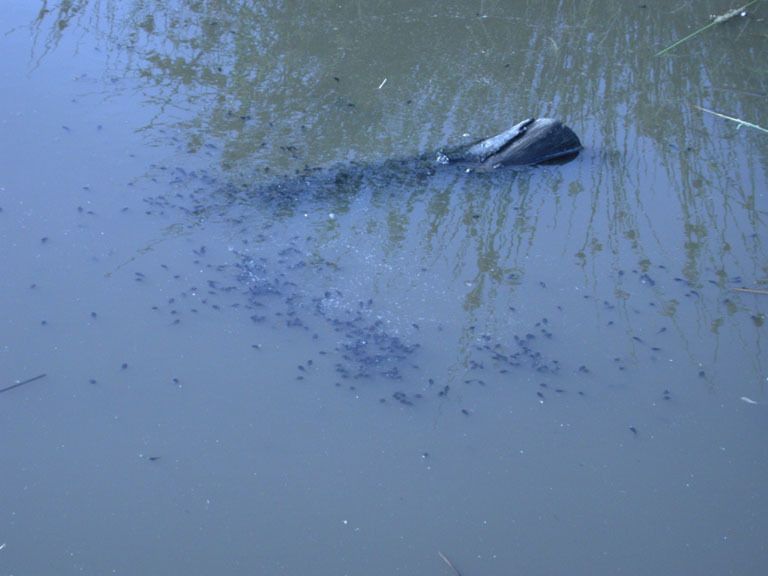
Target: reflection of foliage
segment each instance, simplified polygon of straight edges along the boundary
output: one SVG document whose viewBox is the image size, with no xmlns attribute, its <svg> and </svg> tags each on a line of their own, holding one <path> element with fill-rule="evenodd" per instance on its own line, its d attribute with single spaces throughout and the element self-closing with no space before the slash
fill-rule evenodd
<svg viewBox="0 0 768 576">
<path fill-rule="evenodd" d="M 467 310 L 523 276 L 534 246 L 570 255 L 595 290 L 605 276 L 613 278 L 613 293 L 623 299 L 633 291 L 619 271 L 628 267 L 647 271 L 661 259 L 673 262 L 687 282 L 698 287 L 707 276 L 725 279 L 740 274 L 759 274 L 758 263 L 765 261 L 763 208 L 756 196 L 766 183 L 765 138 L 760 134 L 745 132 L 690 109 L 689 102 L 766 125 L 768 82 L 763 70 L 768 41 L 762 19 L 736 18 L 682 45 L 665 58 L 652 57 L 659 47 L 685 35 L 690 23 L 699 19 L 694 2 L 670 13 L 665 10 L 624 5 L 605 15 L 596 3 L 500 3 L 482 14 L 462 0 L 441 2 L 439 15 L 433 6 L 410 2 L 236 1 L 183 2 L 64 0 L 43 7 L 36 23 L 41 58 L 76 28 L 97 37 L 109 55 L 106 78 L 135 78 L 138 91 L 160 112 L 146 129 L 148 137 L 158 137 L 153 128 L 171 124 L 190 152 L 214 143 L 222 150 L 221 165 L 235 182 L 252 180 L 255 166 L 270 166 L 273 173 L 289 173 L 299 167 L 355 158 L 369 160 L 426 151 L 455 138 L 465 130 L 479 135 L 533 114 L 560 116 L 576 128 L 588 149 L 577 162 L 562 169 L 509 180 L 510 193 L 479 189 L 465 201 L 451 201 L 455 184 L 431 197 L 420 243 L 427 249 L 451 241 L 451 230 L 463 229 L 455 278 L 470 273 L 473 287 L 465 303 Z M 392 203 L 387 219 L 389 250 L 401 250 L 410 225 L 410 199 Z M 664 314 L 675 315 L 675 298 L 655 286 Z M 709 311 L 714 326 L 730 309 Z M 550 221 L 561 233 L 548 238 Z"/>
</svg>

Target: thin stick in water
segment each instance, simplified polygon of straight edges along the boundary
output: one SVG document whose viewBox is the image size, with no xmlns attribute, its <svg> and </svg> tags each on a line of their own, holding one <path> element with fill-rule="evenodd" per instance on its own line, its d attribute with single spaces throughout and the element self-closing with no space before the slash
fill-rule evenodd
<svg viewBox="0 0 768 576">
<path fill-rule="evenodd" d="M 657 53 L 655 56 L 657 57 L 665 53 L 703 31 L 717 24 L 725 22 L 745 11 L 748 7 L 757 2 L 759 0 L 751 0 L 749 3 L 739 8 L 731 10 L 713 19 L 713 21 L 683 38 Z"/>
<path fill-rule="evenodd" d="M 768 295 L 768 291 L 764 290 L 757 289 L 743 288 L 734 288 L 735 291 L 759 294 Z"/>
<path fill-rule="evenodd" d="M 461 576 L 461 574 L 457 568 L 448 560 L 446 556 L 441 553 L 443 552 L 438 551 L 438 554 L 447 565 L 454 571 L 457 576 Z"/>
<path fill-rule="evenodd" d="M 759 130 L 763 132 L 768 133 L 768 129 L 764 128 L 760 126 L 740 119 L 729 116 L 698 106 L 692 103 L 691 106 L 701 111 L 732 121 L 737 123 L 738 125 L 737 129 L 741 127 L 741 126 L 745 126 Z"/>
<path fill-rule="evenodd" d="M 7 387 L 0 389 L 0 393 L 2 393 L 24 385 L 35 381 L 43 378 L 47 375 L 44 373 L 39 375 L 21 382 L 16 383 Z"/>
</svg>

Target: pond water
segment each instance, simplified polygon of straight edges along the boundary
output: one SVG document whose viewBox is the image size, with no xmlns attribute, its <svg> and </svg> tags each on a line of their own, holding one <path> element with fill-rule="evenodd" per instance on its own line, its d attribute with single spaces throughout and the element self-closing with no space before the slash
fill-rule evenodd
<svg viewBox="0 0 768 576">
<path fill-rule="evenodd" d="M 1 14 L 0 185 L 2 388 L 43 376 L 0 393 L 3 496 L 0 500 L 0 571 L 4 574 L 451 574 L 439 551 L 465 576 L 524 574 L 768 574 L 768 369 L 764 347 L 768 281 L 768 135 L 701 109 L 768 126 L 768 11 L 762 1 L 657 57 L 656 53 L 733 7 L 723 2 L 330 2 L 286 1 L 205 3 L 66 0 L 40 3 L 11 0 Z M 483 174 L 416 169 L 406 159 L 499 132 L 529 116 L 560 118 L 578 133 L 585 149 L 569 163 Z"/>
</svg>

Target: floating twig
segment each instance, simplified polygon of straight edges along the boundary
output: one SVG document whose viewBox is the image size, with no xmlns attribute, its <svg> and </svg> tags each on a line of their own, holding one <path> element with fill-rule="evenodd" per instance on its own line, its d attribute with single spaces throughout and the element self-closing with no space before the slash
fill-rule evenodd
<svg viewBox="0 0 768 576">
<path fill-rule="evenodd" d="M 47 375 L 44 373 L 39 375 L 21 382 L 16 383 L 7 387 L 0 389 L 0 393 L 2 393 L 24 385 L 35 381 L 45 377 Z"/>
<path fill-rule="evenodd" d="M 438 554 L 447 565 L 454 571 L 457 576 L 461 576 L 461 574 L 457 568 L 448 560 L 446 556 L 441 553 L 443 552 L 438 551 Z"/>
<path fill-rule="evenodd" d="M 764 290 L 757 289 L 743 288 L 734 288 L 735 291 L 759 294 L 768 295 L 768 291 Z"/>
<path fill-rule="evenodd" d="M 674 43 L 656 54 L 655 56 L 659 56 L 674 48 L 684 42 L 703 31 L 717 24 L 723 23 L 740 14 L 750 6 L 759 0 L 751 0 L 750 2 L 740 8 L 734 9 L 714 18 L 712 22 L 690 34 L 684 38 Z"/>
<path fill-rule="evenodd" d="M 713 87 L 712 89 L 716 91 L 723 91 L 741 94 L 752 96 L 761 97 L 768 97 L 768 92 L 762 92 L 751 90 L 746 90 L 729 87 Z"/>
<path fill-rule="evenodd" d="M 764 128 L 760 126 L 737 118 L 732 117 L 716 112 L 707 109 L 691 103 L 691 106 L 701 111 L 712 114 L 719 117 L 729 120 L 733 121 L 739 124 L 738 128 L 745 126 L 756 129 L 763 132 L 768 133 L 768 129 Z"/>
</svg>

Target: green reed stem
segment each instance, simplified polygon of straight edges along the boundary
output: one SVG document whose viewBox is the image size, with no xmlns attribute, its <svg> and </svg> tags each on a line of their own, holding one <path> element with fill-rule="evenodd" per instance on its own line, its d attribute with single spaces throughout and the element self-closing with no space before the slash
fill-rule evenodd
<svg viewBox="0 0 768 576">
<path fill-rule="evenodd" d="M 665 53 L 703 31 L 719 23 L 723 23 L 744 11 L 747 8 L 759 0 L 751 0 L 749 3 L 741 7 L 727 12 L 713 19 L 713 21 L 708 24 L 662 50 L 654 55 L 657 57 Z"/>
</svg>

